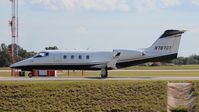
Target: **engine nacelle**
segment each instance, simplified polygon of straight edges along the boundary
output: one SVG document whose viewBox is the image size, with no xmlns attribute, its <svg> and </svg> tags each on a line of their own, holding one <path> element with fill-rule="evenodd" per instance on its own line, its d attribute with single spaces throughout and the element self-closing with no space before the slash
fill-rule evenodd
<svg viewBox="0 0 199 112">
<path fill-rule="evenodd" d="M 119 60 L 127 60 L 136 59 L 140 58 L 144 56 L 144 53 L 139 51 L 131 50 L 113 50 L 114 55 L 117 55 L 115 54 L 120 53 Z"/>
</svg>

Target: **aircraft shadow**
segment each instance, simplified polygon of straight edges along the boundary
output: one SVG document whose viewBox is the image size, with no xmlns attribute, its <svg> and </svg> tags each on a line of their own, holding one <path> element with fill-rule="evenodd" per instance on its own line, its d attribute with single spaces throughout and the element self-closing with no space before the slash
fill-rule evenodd
<svg viewBox="0 0 199 112">
<path fill-rule="evenodd" d="M 154 77 L 110 77 L 106 78 L 96 77 L 84 77 L 87 79 L 103 79 L 101 80 L 106 79 L 129 79 L 127 78 L 132 79 L 152 79 Z"/>
</svg>

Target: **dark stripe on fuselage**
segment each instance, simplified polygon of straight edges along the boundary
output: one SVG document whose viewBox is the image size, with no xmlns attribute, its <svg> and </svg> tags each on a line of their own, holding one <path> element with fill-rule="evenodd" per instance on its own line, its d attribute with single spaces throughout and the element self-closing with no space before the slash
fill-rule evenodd
<svg viewBox="0 0 199 112">
<path fill-rule="evenodd" d="M 174 54 L 173 54 L 162 56 L 151 58 L 144 59 L 140 60 L 132 61 L 117 63 L 116 66 L 118 68 L 123 68 L 136 65 L 142 64 L 147 62 L 151 62 L 166 61 L 170 61 L 168 60 L 176 59 L 178 54 L 176 53 Z"/>
<path fill-rule="evenodd" d="M 38 70 L 36 69 L 45 70 L 101 70 L 97 68 L 94 68 L 92 67 L 96 65 L 30 65 L 28 66 L 21 66 L 16 68 L 18 69 L 22 69 L 24 71 L 33 71 L 31 70 L 35 69 Z"/>
</svg>

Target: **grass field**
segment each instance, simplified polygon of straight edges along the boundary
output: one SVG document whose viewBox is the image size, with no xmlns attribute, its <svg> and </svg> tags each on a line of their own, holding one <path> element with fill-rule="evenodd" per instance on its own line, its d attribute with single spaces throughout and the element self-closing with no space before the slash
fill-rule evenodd
<svg viewBox="0 0 199 112">
<path fill-rule="evenodd" d="M 120 111 L 149 112 L 166 112 L 166 94 L 167 96 L 166 88 L 167 82 L 153 81 L 78 81 L 80 82 L 74 81 L 48 81 L 44 83 L 41 81 L 37 81 L 35 82 L 0 82 L 0 111 L 30 111 L 28 112 L 35 111 L 81 111 L 85 112 L 100 111 L 104 111 L 115 112 Z"/>
<path fill-rule="evenodd" d="M 173 66 L 133 66 L 125 69 L 132 70 L 132 69 L 135 70 L 188 70 L 199 69 L 199 65 L 177 65 Z"/>
<path fill-rule="evenodd" d="M 0 67 L 0 70 L 10 70 L 10 68 L 8 67 Z"/>
<path fill-rule="evenodd" d="M 0 77 L 10 77 L 11 75 L 11 73 L 9 72 L 0 72 Z"/>
<path fill-rule="evenodd" d="M 32 112 L 35 111 L 73 111 L 92 112 L 96 111 L 119 112 L 126 112 L 130 111 L 137 112 L 166 112 L 167 102 L 167 81 L 45 81 L 45 83 L 41 81 L 25 82 L 0 82 L 0 111 L 19 111 L 17 112 L 26 111 Z M 189 82 L 193 82 L 196 90 L 197 99 L 196 102 L 196 112 L 199 112 L 199 81 L 187 81 Z M 170 81 L 173 82 L 188 82 L 186 81 Z"/>
</svg>

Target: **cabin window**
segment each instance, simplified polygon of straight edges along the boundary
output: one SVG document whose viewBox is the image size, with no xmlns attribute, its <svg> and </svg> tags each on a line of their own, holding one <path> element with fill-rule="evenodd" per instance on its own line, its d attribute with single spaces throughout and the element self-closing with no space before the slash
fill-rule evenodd
<svg viewBox="0 0 199 112">
<path fill-rule="evenodd" d="M 74 59 L 74 55 L 71 55 L 71 59 Z"/>
<path fill-rule="evenodd" d="M 82 59 L 82 57 L 83 56 L 79 55 L 79 59 Z"/>
<path fill-rule="evenodd" d="M 35 58 L 37 58 L 49 56 L 49 53 L 47 52 L 42 52 L 38 53 L 36 56 L 35 54 Z"/>
<path fill-rule="evenodd" d="M 65 59 L 67 59 L 67 56 L 65 55 L 62 57 Z"/>
<path fill-rule="evenodd" d="M 49 53 L 45 53 L 45 56 L 49 56 Z"/>
<path fill-rule="evenodd" d="M 87 54 L 86 59 L 90 59 L 90 56 L 88 55 Z"/>
</svg>

